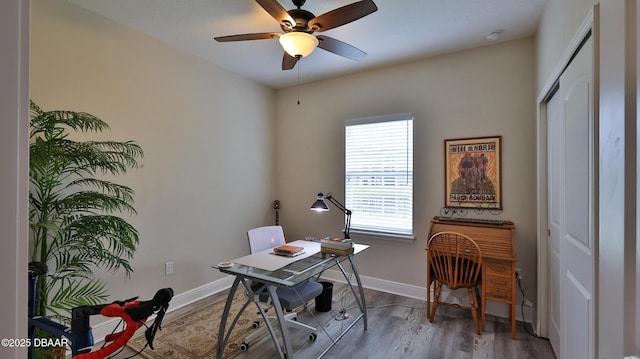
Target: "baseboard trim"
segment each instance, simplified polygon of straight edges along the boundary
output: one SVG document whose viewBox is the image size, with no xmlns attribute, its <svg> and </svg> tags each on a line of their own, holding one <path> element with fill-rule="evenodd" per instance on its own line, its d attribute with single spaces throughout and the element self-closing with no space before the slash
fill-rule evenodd
<svg viewBox="0 0 640 359">
<path fill-rule="evenodd" d="M 234 276 L 228 276 L 223 278 L 185 292 L 175 295 L 171 301 L 168 312 L 173 311 L 188 305 L 206 297 L 223 291 L 231 287 L 234 280 Z M 370 289 L 412 298 L 422 300 L 426 300 L 426 287 L 417 286 L 368 276 L 360 276 L 363 287 Z M 102 341 L 105 336 L 111 333 L 120 320 L 116 319 L 110 319 L 96 325 L 92 328 L 94 337 L 97 343 Z M 487 304 L 486 313 L 495 316 L 505 318 L 509 318 L 509 309 L 508 304 L 489 301 Z M 522 317 L 522 306 L 516 305 L 516 316 L 517 320 L 532 323 L 532 320 L 525 318 L 536 318 L 536 313 L 535 308 L 524 307 L 525 321 Z M 335 270 L 327 270 L 322 275 L 322 279 L 329 280 L 341 283 L 347 283 L 342 272 Z"/>
<path fill-rule="evenodd" d="M 234 280 L 234 276 L 228 276 L 226 277 L 193 289 L 176 295 L 171 300 L 168 312 L 171 312 L 207 297 L 225 290 L 231 287 Z M 112 333 L 114 329 L 118 324 L 120 320 L 116 318 L 113 318 L 100 323 L 92 327 L 92 331 L 96 343 L 104 341 L 105 336 Z M 155 316 L 149 318 L 148 322 L 150 323 L 155 317 Z"/>
<path fill-rule="evenodd" d="M 426 287 L 421 287 L 393 281 L 361 275 L 360 277 L 363 287 L 384 292 L 422 300 L 426 299 Z M 322 278 L 342 283 L 347 283 L 342 272 L 335 270 L 327 270 L 322 274 Z"/>
<path fill-rule="evenodd" d="M 417 299 L 426 300 L 426 287 L 417 286 L 373 277 L 364 276 L 360 276 L 363 287 L 366 288 Z M 510 318 L 509 307 L 506 303 L 487 301 L 486 306 L 486 313 L 497 317 L 506 318 Z M 524 321 L 528 323 L 532 323 L 532 319 L 526 318 L 536 318 L 537 313 L 534 308 L 528 307 L 524 307 L 525 318 L 523 320 L 522 313 L 523 306 L 516 304 L 516 319 L 520 321 Z M 340 271 L 334 270 L 326 270 L 322 276 L 326 279 L 342 283 L 346 283 L 344 276 Z"/>
</svg>

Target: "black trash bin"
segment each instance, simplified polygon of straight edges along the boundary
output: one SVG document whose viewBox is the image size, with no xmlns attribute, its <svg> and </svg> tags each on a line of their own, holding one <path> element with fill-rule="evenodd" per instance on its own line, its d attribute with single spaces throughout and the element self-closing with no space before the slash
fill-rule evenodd
<svg viewBox="0 0 640 359">
<path fill-rule="evenodd" d="M 315 309 L 320 312 L 327 312 L 331 310 L 332 295 L 333 287 L 333 283 L 329 282 L 319 282 L 323 287 L 322 293 L 315 298 Z"/>
</svg>

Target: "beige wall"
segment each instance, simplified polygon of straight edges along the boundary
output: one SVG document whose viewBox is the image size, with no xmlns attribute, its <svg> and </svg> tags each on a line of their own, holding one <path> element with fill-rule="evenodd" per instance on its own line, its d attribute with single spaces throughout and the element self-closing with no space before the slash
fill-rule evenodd
<svg viewBox="0 0 640 359">
<path fill-rule="evenodd" d="M 105 137 L 137 140 L 147 152 L 141 168 L 121 180 L 136 189 L 136 207 L 140 213 L 131 220 L 141 233 L 141 246 L 133 261 L 135 273 L 129 282 L 120 274 L 108 279 L 114 298 L 134 293 L 144 295 L 162 286 L 172 286 L 179 293 L 221 278 L 209 265 L 246 253 L 244 233 L 250 227 L 272 222 L 271 202 L 276 198 L 282 201 L 281 221 L 289 238 L 335 234 L 341 227 L 341 216 L 335 211 L 321 217 L 307 211 L 317 191 L 331 191 L 339 198 L 343 198 L 343 124 L 345 119 L 412 111 L 415 116 L 415 242 L 367 241 L 373 248 L 359 259 L 361 275 L 425 287 L 425 243 L 430 219 L 439 212 L 443 202 L 443 139 L 450 138 L 503 135 L 503 218 L 516 222 L 517 249 L 529 300 L 536 300 L 535 183 L 535 80 L 533 39 L 520 40 L 296 87 L 275 92 L 220 69 L 197 58 L 66 3 L 33 0 L 31 95 L 44 109 L 61 108 L 92 112 L 107 121 L 113 129 Z M 175 275 L 164 277 L 164 262 L 174 261 Z M 299 91 L 301 104 L 296 104 Z"/>
<path fill-rule="evenodd" d="M 528 298 L 535 301 L 536 292 L 535 163 L 534 41 L 529 38 L 428 59 L 421 61 L 280 90 L 277 94 L 277 196 L 282 202 L 281 221 L 289 237 L 320 236 L 340 233 L 342 217 L 337 210 L 321 216 L 308 210 L 318 191 L 331 192 L 340 200 L 344 198 L 344 121 L 348 119 L 413 111 L 415 117 L 414 194 L 415 201 L 414 214 L 415 241 L 399 242 L 384 240 L 362 240 L 373 247 L 358 258 L 359 274 L 426 288 L 425 248 L 430 218 L 439 214 L 444 201 L 443 140 L 449 138 L 503 135 L 503 187 L 504 211 L 501 218 L 514 221 L 517 227 L 518 266 L 522 267 Z M 301 104 L 297 105 L 298 92 Z M 472 210 L 468 216 L 474 218 Z"/>
<path fill-rule="evenodd" d="M 536 38 L 536 94 L 543 90 L 544 85 L 549 81 L 554 71 L 558 71 L 557 67 L 561 65 L 562 56 L 572 40 L 580 26 L 588 15 L 596 1 L 592 0 L 547 0 L 542 18 L 539 25 Z"/>
<path fill-rule="evenodd" d="M 137 190 L 139 215 L 133 219 L 143 238 L 135 263 L 136 273 L 128 283 L 119 276 L 111 281 L 113 296 L 145 295 L 159 286 L 172 285 L 180 292 L 221 277 L 209 269 L 210 264 L 245 251 L 244 229 L 270 221 L 274 187 L 283 203 L 282 222 L 290 237 L 326 234 L 326 228 L 340 228 L 341 217 L 334 210 L 330 216 L 312 217 L 305 211 L 317 190 L 332 191 L 339 197 L 343 189 L 342 124 L 345 119 L 381 114 L 411 111 L 416 115 L 416 242 L 408 243 L 374 241 L 372 250 L 360 258 L 363 274 L 424 286 L 424 245 L 428 219 L 439 211 L 442 201 L 442 139 L 472 135 L 504 135 L 504 171 L 505 218 L 513 220 L 518 227 L 518 250 L 528 289 L 528 298 L 534 298 L 535 278 L 534 167 L 534 108 L 530 106 L 552 74 L 573 34 L 595 1 L 589 0 L 548 0 L 534 47 L 526 40 L 444 56 L 397 67 L 301 86 L 302 106 L 295 106 L 297 88 L 273 92 L 162 44 L 59 1 L 33 0 L 32 95 L 43 107 L 91 111 L 111 124 L 113 137 L 138 140 L 147 152 L 143 168 L 124 179 Z M 623 333 L 623 325 L 609 322 L 614 330 L 601 326 L 605 347 L 599 357 L 618 357 L 622 338 L 626 349 L 633 349 L 633 334 Z M 622 2 L 604 0 L 610 42 L 622 37 L 615 24 L 621 24 Z M 18 7 L 29 8 L 23 0 L 1 5 L 0 18 L 14 19 Z M 177 273 L 171 277 L 163 277 L 163 263 L 174 259 Z M 2 46 L 11 48 L 15 38 L 0 37 Z M 10 143 L 2 141 L 5 155 L 14 153 Z M 2 210 L 21 210 L 2 201 Z M 619 82 L 609 93 L 622 93 Z M 3 250 L 3 263 L 14 255 Z M 607 264 L 612 265 L 623 258 L 614 256 Z M 613 321 L 625 310 L 619 306 Z M 272 125 L 277 112 L 276 137 Z M 251 164 L 246 173 L 240 162 Z M 18 298 L 23 289 L 16 283 Z M 612 299 L 622 290 L 614 288 Z M 612 253 L 619 253 L 619 248 L 612 246 Z M 15 87 L 12 81 L 7 91 Z"/>
<path fill-rule="evenodd" d="M 116 180 L 136 190 L 135 204 L 138 214 L 130 220 L 140 233 L 140 246 L 132 262 L 135 271 L 130 281 L 124 281 L 124 274 L 103 275 L 110 283 L 109 290 L 114 298 L 152 295 L 157 288 L 172 286 L 177 294 L 222 278 L 210 265 L 245 254 L 248 250 L 245 230 L 266 223 L 274 193 L 274 143 L 275 91 L 228 72 L 188 54 L 62 1 L 32 0 L 31 97 L 44 109 L 66 109 L 90 112 L 105 120 L 113 129 L 103 136 L 115 140 L 136 140 L 146 152 L 140 169 Z M 163 263 L 173 260 L 175 274 L 165 277 Z"/>
</svg>

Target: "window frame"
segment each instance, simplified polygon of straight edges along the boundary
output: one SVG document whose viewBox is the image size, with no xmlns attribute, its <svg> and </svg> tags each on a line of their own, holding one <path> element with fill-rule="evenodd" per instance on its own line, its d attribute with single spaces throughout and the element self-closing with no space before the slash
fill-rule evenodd
<svg viewBox="0 0 640 359">
<path fill-rule="evenodd" d="M 346 207 L 353 211 L 350 233 L 352 238 L 371 238 L 404 241 L 408 241 L 415 240 L 415 220 L 414 216 L 415 210 L 415 183 L 414 178 L 415 138 L 414 134 L 415 120 L 413 113 L 401 113 L 395 114 L 354 119 L 345 121 L 345 150 L 344 154 L 345 166 L 345 176 L 344 183 Z M 378 230 L 372 228 L 360 227 L 357 226 L 357 217 L 355 226 L 353 222 L 353 216 L 357 214 L 357 209 L 349 207 L 349 176 L 347 167 L 348 165 L 348 138 L 347 133 L 349 126 L 353 126 L 389 122 L 394 122 L 397 121 L 411 121 L 411 139 L 410 148 L 411 152 L 410 167 L 407 176 L 411 179 L 410 192 L 411 190 L 410 201 L 410 228 L 408 231 Z"/>
</svg>

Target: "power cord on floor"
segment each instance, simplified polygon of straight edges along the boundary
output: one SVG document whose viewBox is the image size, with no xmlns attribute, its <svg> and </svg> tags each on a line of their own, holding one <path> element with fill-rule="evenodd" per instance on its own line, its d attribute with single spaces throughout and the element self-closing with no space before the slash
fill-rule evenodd
<svg viewBox="0 0 640 359">
<path fill-rule="evenodd" d="M 522 295 L 521 310 L 522 317 L 525 330 L 528 334 L 532 336 L 540 339 L 549 340 L 549 339 L 545 337 L 539 336 L 529 328 L 526 321 L 524 308 L 527 302 L 525 292 L 523 288 L 522 281 L 522 279 L 519 273 L 516 273 L 516 279 L 517 283 Z"/>
<path fill-rule="evenodd" d="M 340 289 L 341 297 L 341 310 L 333 310 L 331 313 L 336 321 L 345 320 L 349 318 L 349 311 L 353 309 L 360 309 L 354 301 L 349 301 L 349 297 L 347 294 L 350 288 L 346 285 Z M 367 305 L 366 308 L 369 309 L 378 309 L 392 307 L 406 308 L 414 310 L 426 310 L 426 306 L 415 306 L 405 305 L 398 303 L 389 303 L 385 304 Z"/>
<path fill-rule="evenodd" d="M 344 321 L 350 319 L 349 310 L 355 309 L 359 309 L 358 304 L 349 300 L 350 296 L 348 294 L 350 287 L 346 285 L 340 289 L 340 310 L 332 310 L 331 314 L 334 320 L 339 321 Z M 377 305 L 373 306 L 369 305 L 366 306 L 367 309 L 372 309 L 390 307 L 405 307 L 411 309 L 423 309 L 427 308 L 422 306 L 418 307 L 409 306 L 393 303 L 395 304 L 387 304 Z M 348 280 L 350 283 L 353 278 L 353 269 L 354 268 L 350 267 L 347 274 Z"/>
</svg>

